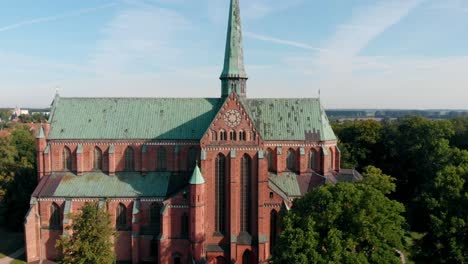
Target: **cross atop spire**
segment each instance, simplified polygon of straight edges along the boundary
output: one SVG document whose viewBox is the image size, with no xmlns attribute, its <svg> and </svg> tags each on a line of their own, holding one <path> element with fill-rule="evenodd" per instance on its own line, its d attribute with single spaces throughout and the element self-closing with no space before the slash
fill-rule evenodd
<svg viewBox="0 0 468 264">
<path fill-rule="evenodd" d="M 230 93 L 234 92 L 241 97 L 246 97 L 246 82 L 248 78 L 245 70 L 243 57 L 242 36 L 241 22 L 239 0 L 231 0 L 230 5 L 229 20 L 228 24 L 226 46 L 224 63 L 224 67 L 220 78 L 222 82 L 222 96 L 227 97 Z"/>
</svg>

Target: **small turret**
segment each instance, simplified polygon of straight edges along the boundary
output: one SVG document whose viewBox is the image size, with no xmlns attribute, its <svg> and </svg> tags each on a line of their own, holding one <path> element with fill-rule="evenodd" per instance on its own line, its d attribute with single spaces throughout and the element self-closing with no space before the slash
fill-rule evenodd
<svg viewBox="0 0 468 264">
<path fill-rule="evenodd" d="M 44 157 L 44 151 L 46 148 L 47 143 L 46 142 L 46 138 L 43 127 L 41 126 L 40 126 L 36 136 L 37 150 L 36 149 L 37 153 L 38 175 L 38 182 L 44 175 L 45 170 Z"/>
<path fill-rule="evenodd" d="M 190 187 L 190 229 L 189 227 L 190 232 L 189 236 L 192 250 L 192 255 L 193 259 L 197 262 L 203 260 L 205 256 L 205 242 L 206 238 L 205 223 L 206 223 L 205 218 L 206 197 L 205 196 L 205 181 L 203 176 L 197 162 L 197 164 L 189 181 Z"/>
</svg>

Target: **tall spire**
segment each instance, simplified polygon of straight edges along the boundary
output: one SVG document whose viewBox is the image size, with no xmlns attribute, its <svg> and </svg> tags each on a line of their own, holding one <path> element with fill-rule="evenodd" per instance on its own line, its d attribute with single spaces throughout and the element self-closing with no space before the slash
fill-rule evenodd
<svg viewBox="0 0 468 264">
<path fill-rule="evenodd" d="M 225 97 L 230 95 L 230 93 L 234 92 L 241 97 L 246 97 L 246 82 L 248 78 L 245 70 L 243 58 L 242 35 L 240 12 L 239 0 L 231 0 L 230 5 L 229 20 L 228 24 L 226 46 L 224 63 L 224 67 L 220 78 L 222 82 L 222 96 Z"/>
</svg>

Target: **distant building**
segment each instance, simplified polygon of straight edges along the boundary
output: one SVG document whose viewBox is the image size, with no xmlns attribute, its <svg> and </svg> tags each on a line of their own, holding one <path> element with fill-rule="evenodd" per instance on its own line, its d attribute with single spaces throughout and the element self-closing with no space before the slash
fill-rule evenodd
<svg viewBox="0 0 468 264">
<path fill-rule="evenodd" d="M 319 99 L 256 99 L 247 97 L 247 75 L 244 68 L 239 0 L 231 0 L 224 68 L 221 75 L 221 97 L 211 98 L 63 98 L 57 95 L 53 103 L 49 124 L 39 128 L 37 139 L 38 172 L 39 184 L 32 196 L 30 209 L 25 220 L 27 262 L 36 262 L 56 259 L 55 242 L 70 224 L 70 213 L 77 212 L 86 201 L 96 201 L 111 214 L 118 236 L 115 240 L 116 260 L 137 263 L 266 263 L 279 234 L 279 211 L 289 209 L 294 199 L 302 196 L 313 188 L 327 182 L 352 181 L 361 178 L 357 171 L 340 169 L 340 152 L 337 147 L 337 140 Z"/>
</svg>

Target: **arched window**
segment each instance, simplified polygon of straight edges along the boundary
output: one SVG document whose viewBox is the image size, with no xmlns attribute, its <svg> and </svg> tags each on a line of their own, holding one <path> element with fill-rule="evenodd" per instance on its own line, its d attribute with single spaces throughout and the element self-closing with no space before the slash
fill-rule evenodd
<svg viewBox="0 0 468 264">
<path fill-rule="evenodd" d="M 256 139 L 256 133 L 252 131 L 251 133 L 250 131 L 250 139 L 251 141 L 255 141 Z"/>
<path fill-rule="evenodd" d="M 296 155 L 294 150 L 293 149 L 289 149 L 287 152 L 287 169 L 290 171 L 296 171 Z"/>
<path fill-rule="evenodd" d="M 241 130 L 239 133 L 239 140 L 242 141 L 246 141 L 246 132 Z"/>
<path fill-rule="evenodd" d="M 274 172 L 274 153 L 272 149 L 268 148 L 266 152 L 266 156 L 265 156 L 267 160 L 268 164 L 268 171 L 270 172 Z"/>
<path fill-rule="evenodd" d="M 157 170 L 160 171 L 166 171 L 167 167 L 167 153 L 166 149 L 162 146 L 158 148 L 157 155 Z"/>
<path fill-rule="evenodd" d="M 100 148 L 96 146 L 94 150 L 94 158 L 93 167 L 95 171 L 98 171 L 102 170 L 102 152 Z"/>
<path fill-rule="evenodd" d="M 328 167 L 328 171 L 332 171 L 334 167 L 334 153 L 333 148 L 329 148 L 329 158 Z"/>
<path fill-rule="evenodd" d="M 127 221 L 127 216 L 126 207 L 124 204 L 120 203 L 119 204 L 116 209 L 116 226 L 118 230 L 124 230 L 126 229 Z"/>
<path fill-rule="evenodd" d="M 63 166 L 63 170 L 66 171 L 71 171 L 72 169 L 72 156 L 71 152 L 69 148 L 65 146 L 63 150 L 62 156 Z"/>
<path fill-rule="evenodd" d="M 211 131 L 212 141 L 217 141 L 218 139 L 217 140 L 217 135 L 216 131 Z"/>
<path fill-rule="evenodd" d="M 187 164 L 187 168 L 190 172 L 191 171 L 195 168 L 197 157 L 197 152 L 195 148 L 194 147 L 190 147 L 188 151 Z"/>
<path fill-rule="evenodd" d="M 189 217 L 187 213 L 183 213 L 181 220 L 181 237 L 183 238 L 187 238 L 189 233 Z"/>
<path fill-rule="evenodd" d="M 245 250 L 244 254 L 243 252 L 242 260 L 242 264 L 252 264 L 253 262 L 253 256 L 251 251 L 249 250 Z"/>
<path fill-rule="evenodd" d="M 250 232 L 251 205 L 251 163 L 251 159 L 249 155 L 245 154 L 241 160 L 241 182 L 240 180 L 241 186 L 240 191 L 241 197 L 240 220 L 240 232 Z"/>
<path fill-rule="evenodd" d="M 315 171 L 318 171 L 318 160 L 319 156 L 316 150 L 317 149 L 311 149 L 309 153 L 309 168 Z"/>
<path fill-rule="evenodd" d="M 134 171 L 134 152 L 133 148 L 129 147 L 128 146 L 124 153 L 125 159 L 125 171 Z"/>
<path fill-rule="evenodd" d="M 226 157 L 220 153 L 217 157 L 215 161 L 215 231 L 220 232 L 218 233 L 224 234 L 225 230 L 225 208 L 226 200 L 225 193 L 226 171 Z"/>
<path fill-rule="evenodd" d="M 275 247 L 278 235 L 278 214 L 276 210 L 272 210 L 270 214 L 270 242 L 271 240 L 270 247 L 270 254 L 272 254 L 274 247 Z"/>
<path fill-rule="evenodd" d="M 227 264 L 227 262 L 225 258 L 221 256 L 217 256 L 219 257 L 216 257 L 216 261 L 215 264 Z"/>
<path fill-rule="evenodd" d="M 227 139 L 227 135 L 226 131 L 222 130 L 220 130 L 219 134 L 220 132 L 220 140 L 222 141 L 226 141 Z"/>
<path fill-rule="evenodd" d="M 234 131 L 230 131 L 230 140 L 232 141 L 236 141 L 237 139 L 236 132 Z"/>
<path fill-rule="evenodd" d="M 58 206 L 55 202 L 51 204 L 50 211 L 49 225 L 51 229 L 60 229 L 61 227 L 61 211 L 59 206 Z"/>
</svg>

